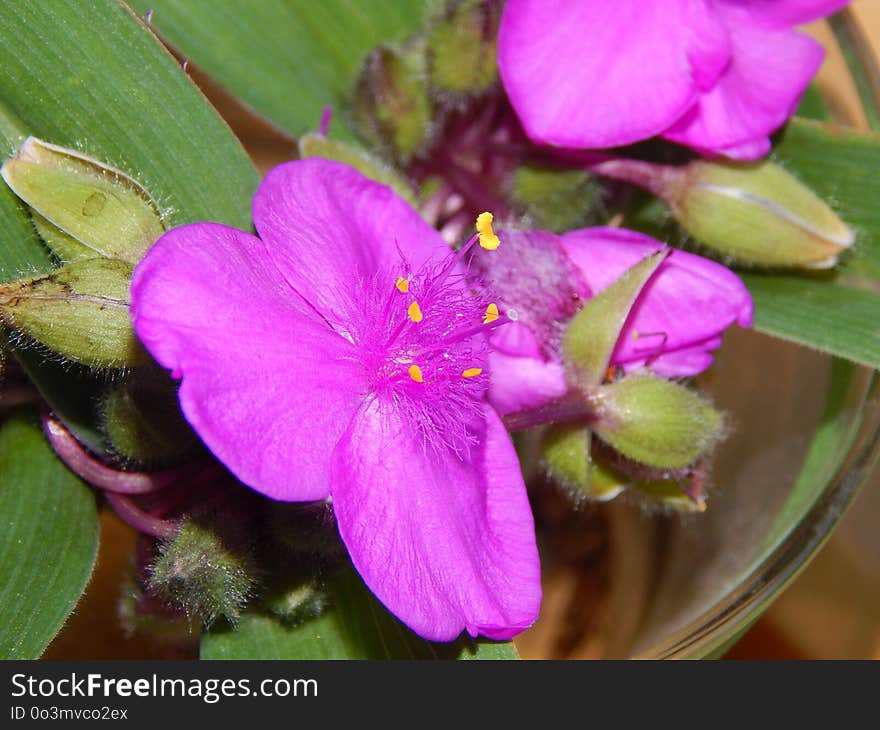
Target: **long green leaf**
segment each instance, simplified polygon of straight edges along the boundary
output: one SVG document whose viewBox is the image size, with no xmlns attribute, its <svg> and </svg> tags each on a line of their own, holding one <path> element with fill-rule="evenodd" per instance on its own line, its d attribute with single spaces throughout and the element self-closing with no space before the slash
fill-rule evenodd
<svg viewBox="0 0 880 730">
<path fill-rule="evenodd" d="M 755 329 L 876 368 L 880 366 L 880 295 L 847 286 L 837 282 L 817 280 L 795 274 L 786 276 L 778 275 L 746 274 L 743 278 L 753 297 L 755 304 Z"/>
<path fill-rule="evenodd" d="M 32 416 L 27 413 L 17 413 L 0 425 L 0 657 L 20 659 L 37 658 L 56 634 L 77 602 L 89 578 L 96 556 L 98 541 L 98 526 L 94 496 L 84 483 L 67 470 L 50 449 Z"/>
<path fill-rule="evenodd" d="M 511 643 L 476 642 L 462 639 L 450 644 L 433 644 L 418 637 L 385 610 L 365 587 L 357 575 L 349 570 L 341 574 L 332 584 L 333 605 L 319 616 L 294 627 L 286 626 L 275 618 L 253 613 L 244 616 L 237 629 L 217 629 L 204 633 L 201 646 L 201 658 L 206 659 L 510 659 L 519 658 Z"/>
<path fill-rule="evenodd" d="M 383 0 L 377 3 L 358 0 L 198 0 L 133 0 L 130 4 L 144 15 L 151 10 L 151 24 L 175 49 L 198 65 L 230 91 L 281 128 L 296 136 L 316 127 L 324 106 L 329 105 L 338 111 L 345 109 L 346 101 L 363 58 L 374 46 L 403 38 L 419 27 L 424 5 L 420 0 Z M 332 127 L 335 136 L 348 136 L 342 123 Z M 345 122 L 337 112 L 336 119 Z"/>
</svg>

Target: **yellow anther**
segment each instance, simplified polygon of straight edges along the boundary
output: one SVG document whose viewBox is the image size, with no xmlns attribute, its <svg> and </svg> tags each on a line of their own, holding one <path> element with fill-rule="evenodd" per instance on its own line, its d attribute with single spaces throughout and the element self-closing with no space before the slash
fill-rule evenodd
<svg viewBox="0 0 880 730">
<path fill-rule="evenodd" d="M 493 322 L 499 319 L 499 310 L 497 304 L 492 303 L 487 306 L 483 320 L 483 324 L 488 324 Z"/>
<path fill-rule="evenodd" d="M 632 339 L 634 340 L 638 340 L 640 336 L 640 333 L 636 330 L 635 329 L 632 333 Z"/>
<path fill-rule="evenodd" d="M 398 277 L 395 284 L 396 288 L 402 293 L 407 293 L 409 290 L 409 281 L 403 277 Z"/>
<path fill-rule="evenodd" d="M 414 381 L 418 383 L 423 383 L 423 377 L 421 369 L 418 365 L 411 365 L 408 369 L 408 373 L 410 378 Z"/>
<path fill-rule="evenodd" d="M 481 247 L 487 250 L 494 250 L 498 248 L 500 244 L 500 240 L 494 231 L 492 225 L 494 218 L 493 214 L 489 212 L 484 212 L 479 214 L 476 220 L 476 227 L 479 237 L 479 243 Z"/>
<path fill-rule="evenodd" d="M 463 371 L 462 376 L 466 378 L 472 378 L 478 376 L 482 373 L 482 368 L 470 368 Z"/>
<path fill-rule="evenodd" d="M 413 301 L 409 306 L 407 311 L 409 319 L 416 323 L 420 322 L 423 318 L 423 314 L 417 301 Z"/>
</svg>

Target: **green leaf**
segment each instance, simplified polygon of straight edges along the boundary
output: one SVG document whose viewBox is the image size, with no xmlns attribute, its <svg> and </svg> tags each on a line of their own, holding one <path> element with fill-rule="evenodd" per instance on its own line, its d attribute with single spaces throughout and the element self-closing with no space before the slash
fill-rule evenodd
<svg viewBox="0 0 880 730">
<path fill-rule="evenodd" d="M 0 658 L 29 659 L 38 657 L 61 627 L 83 591 L 91 573 L 97 553 L 98 527 L 94 496 L 87 486 L 65 468 L 51 450 L 31 414 L 19 412 L 0 425 Z"/>
<path fill-rule="evenodd" d="M 758 330 L 876 368 L 880 365 L 880 294 L 853 288 L 842 283 L 794 275 L 765 275 L 755 273 L 742 276 L 755 301 L 755 316 L 754 327 Z"/>
<path fill-rule="evenodd" d="M 202 636 L 201 659 L 292 659 L 315 660 L 340 659 L 512 659 L 519 658 L 511 643 L 478 642 L 464 638 L 449 644 L 435 644 L 419 638 L 382 607 L 352 570 L 346 569 L 332 583 L 332 606 L 317 617 L 296 626 L 286 626 L 275 618 L 255 613 L 245 614 L 236 629 L 213 629 Z"/>
<path fill-rule="evenodd" d="M 367 53 L 380 44 L 401 40 L 420 27 L 424 3 L 413 0 L 386 0 L 366 3 L 361 0 L 227 0 L 135 0 L 129 4 L 143 14 L 152 9 L 151 25 L 175 48 L 262 115 L 295 136 L 317 127 L 324 106 L 330 105 L 338 112 L 344 110 L 360 65 Z M 336 123 L 332 128 L 335 136 L 350 137 L 345 125 Z M 345 122 L 337 112 L 336 121 Z"/>
</svg>

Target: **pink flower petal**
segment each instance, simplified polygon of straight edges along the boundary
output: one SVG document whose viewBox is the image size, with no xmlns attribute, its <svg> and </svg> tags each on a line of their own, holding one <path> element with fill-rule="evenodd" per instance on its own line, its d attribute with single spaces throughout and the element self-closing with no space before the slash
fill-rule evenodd
<svg viewBox="0 0 880 730">
<path fill-rule="evenodd" d="M 668 0 L 662 3 L 639 0 L 579 0 L 508 0 L 499 31 L 499 69 L 506 91 L 527 133 L 535 141 L 559 146 L 597 148 L 627 144 L 663 132 L 693 105 L 699 89 L 708 89 L 730 61 L 725 29 L 705 0 Z"/>
<path fill-rule="evenodd" d="M 663 133 L 664 138 L 699 149 L 725 150 L 727 154 L 746 159 L 755 157 L 766 137 L 781 126 L 794 112 L 807 86 L 820 65 L 823 57 L 822 47 L 815 40 L 786 28 L 773 28 L 758 21 L 750 11 L 754 3 L 717 2 L 717 9 L 729 31 L 733 49 L 732 62 L 713 89 L 701 95 L 692 109 Z"/>
<path fill-rule="evenodd" d="M 537 408 L 566 394 L 567 388 L 564 367 L 559 360 L 547 360 L 539 354 L 535 356 L 520 356 L 507 354 L 499 351 L 491 351 L 489 356 L 490 370 L 489 401 L 501 416 Z"/>
<path fill-rule="evenodd" d="M 848 4 L 850 0 L 714 0 L 719 5 L 726 5 L 747 10 L 757 22 L 763 23 L 769 27 L 786 28 L 807 23 L 831 14 Z"/>
<path fill-rule="evenodd" d="M 355 412 L 366 386 L 363 374 L 352 363 L 352 345 L 330 329 L 289 286 L 272 263 L 261 240 L 240 231 L 210 222 L 176 228 L 161 237 L 137 267 L 132 282 L 132 319 L 138 336 L 157 361 L 182 380 L 180 398 L 183 413 L 213 453 L 245 484 L 276 499 L 303 501 L 322 499 L 328 495 L 330 457 L 333 448 Z"/>
<path fill-rule="evenodd" d="M 752 320 L 752 300 L 739 277 L 722 265 L 684 251 L 672 251 L 643 290 L 623 329 L 612 359 L 615 364 L 653 362 L 664 353 L 688 350 L 701 343 L 708 349 L 715 347 L 721 332 L 734 322 L 748 327 Z M 620 229 L 594 228 L 570 232 L 562 237 L 564 248 L 581 270 L 594 292 L 601 291 L 631 266 L 663 245 L 648 236 Z M 665 375 L 693 375 L 693 351 L 679 372 L 670 371 L 675 360 L 665 360 Z M 704 359 L 706 367 L 712 361 Z"/>
<path fill-rule="evenodd" d="M 335 323 L 339 297 L 359 281 L 372 280 L 375 275 L 390 276 L 404 265 L 416 270 L 430 260 L 439 260 L 450 251 L 437 232 L 423 221 L 416 211 L 389 187 L 370 180 L 349 166 L 318 157 L 279 165 L 268 173 L 254 196 L 252 207 L 255 226 L 272 259 L 289 283 L 330 321 Z"/>
<path fill-rule="evenodd" d="M 497 415 L 486 407 L 485 432 L 469 458 L 462 458 L 453 451 L 436 447 L 393 406 L 375 398 L 365 405 L 353 419 L 334 456 L 332 496 L 340 532 L 356 567 L 369 588 L 392 612 L 424 638 L 439 641 L 454 640 L 463 630 L 495 639 L 507 639 L 535 622 L 541 596 L 538 558 L 532 517 L 515 451 Z"/>
</svg>

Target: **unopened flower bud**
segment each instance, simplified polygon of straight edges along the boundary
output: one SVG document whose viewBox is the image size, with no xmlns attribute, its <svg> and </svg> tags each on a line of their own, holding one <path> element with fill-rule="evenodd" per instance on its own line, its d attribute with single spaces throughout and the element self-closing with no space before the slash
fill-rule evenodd
<svg viewBox="0 0 880 730">
<path fill-rule="evenodd" d="M 372 180 L 388 185 L 414 206 L 416 202 L 412 187 L 398 172 L 378 158 L 366 151 L 316 133 L 307 133 L 299 138 L 299 154 L 301 159 L 319 157 L 344 163 L 356 169 Z"/>
<path fill-rule="evenodd" d="M 766 267 L 830 268 L 836 264 L 839 255 L 853 244 L 854 234 L 825 202 L 779 165 L 767 160 L 750 164 L 699 161 L 689 164 L 680 182 L 670 187 L 668 198 L 674 216 L 695 239 L 724 255 L 744 264 Z"/>
<path fill-rule="evenodd" d="M 110 385 L 104 395 L 99 410 L 101 429 L 112 451 L 125 462 L 150 467 L 164 466 L 178 461 L 193 451 L 198 445 L 198 440 L 181 414 L 175 384 L 162 373 L 154 375 L 137 372 L 128 380 Z"/>
<path fill-rule="evenodd" d="M 691 466 L 710 451 L 723 435 L 723 417 L 705 399 L 683 385 L 646 373 L 639 373 L 597 388 L 589 398 L 597 416 L 592 428 L 600 438 L 628 459 L 658 469 L 679 469 Z"/>
<path fill-rule="evenodd" d="M 600 187 L 596 183 L 594 177 L 584 170 L 555 168 L 532 165 L 520 165 L 514 172 L 511 191 L 512 202 L 517 213 L 528 217 L 531 226 L 559 233 L 588 225 L 599 206 Z"/>
<path fill-rule="evenodd" d="M 233 548 L 214 524 L 187 520 L 181 526 L 176 536 L 162 543 L 149 580 L 149 589 L 167 602 L 177 607 L 189 616 L 199 616 L 208 626 L 221 617 L 234 623 L 254 589 L 255 581 L 250 558 L 243 550 Z"/>
<path fill-rule="evenodd" d="M 492 0 L 445 0 L 437 4 L 438 8 L 429 22 L 426 44 L 429 76 L 432 86 L 439 91 L 464 96 L 480 94 L 493 85 L 497 78 L 497 46 L 496 41 L 501 12 L 500 5 Z"/>
<path fill-rule="evenodd" d="M 47 143 L 30 136 L 24 142 L 14 158 L 6 160 L 0 173 L 11 189 L 40 217 L 36 223 L 51 247 L 56 237 L 55 228 L 92 251 L 92 255 L 123 260 L 135 265 L 164 230 L 158 206 L 143 187 L 124 173 L 79 152 Z M 56 252 L 62 260 L 73 260 L 68 246 L 64 245 Z"/>
<path fill-rule="evenodd" d="M 388 148 L 392 156 L 405 163 L 417 153 L 427 138 L 431 121 L 431 104 L 427 93 L 423 53 L 419 43 L 400 49 L 379 46 L 368 57 L 357 81 L 353 108 L 354 120 L 363 136 L 371 143 Z"/>
<path fill-rule="evenodd" d="M 660 251 L 646 257 L 626 271 L 613 283 L 587 301 L 569 324 L 563 338 L 563 354 L 568 379 L 572 385 L 587 393 L 600 384 L 604 378 L 617 341 L 633 306 L 643 288 L 668 253 Z"/>
<path fill-rule="evenodd" d="M 17 333 L 33 339 L 66 359 L 94 367 L 122 367 L 138 365 L 150 360 L 133 333 L 129 312 L 129 288 L 132 269 L 130 264 L 115 259 L 88 259 L 77 261 L 39 277 L 0 284 L 0 319 Z"/>
<path fill-rule="evenodd" d="M 319 585 L 315 579 L 298 581 L 294 584 L 268 590 L 262 598 L 262 603 L 265 608 L 288 625 L 297 625 L 308 619 L 318 615 L 329 605 L 329 597 L 327 591 Z"/>
</svg>

